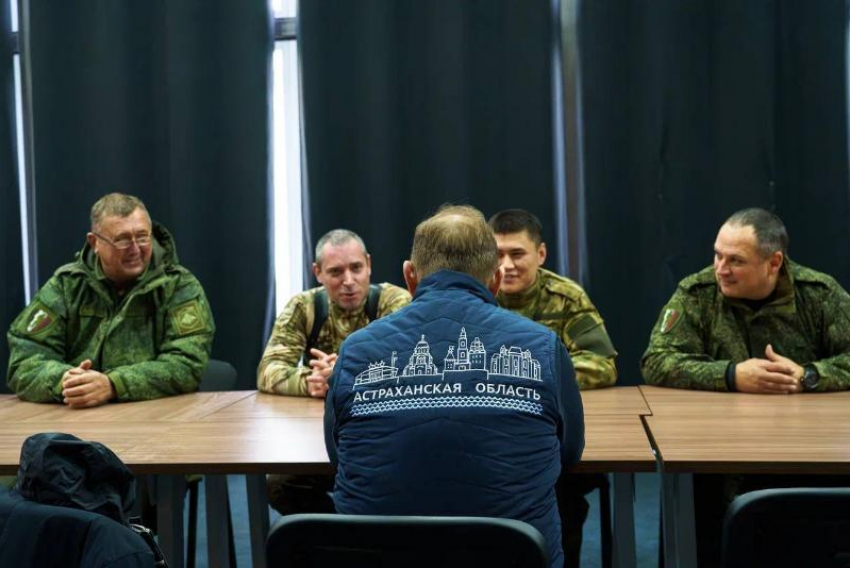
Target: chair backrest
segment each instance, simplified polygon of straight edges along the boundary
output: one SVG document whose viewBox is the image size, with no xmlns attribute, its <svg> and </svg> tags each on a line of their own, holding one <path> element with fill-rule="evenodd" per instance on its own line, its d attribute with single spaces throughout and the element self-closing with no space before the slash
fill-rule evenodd
<svg viewBox="0 0 850 568">
<path fill-rule="evenodd" d="M 833 567 L 850 567 L 850 488 L 794 488 L 760 490 L 745 494 L 735 499 L 727 511 L 723 531 L 723 566 L 727 568 L 740 568 L 799 566 L 826 568 Z"/>
<path fill-rule="evenodd" d="M 214 359 L 210 359 L 202 375 L 200 386 L 200 390 L 206 392 L 234 390 L 236 388 L 237 376 L 237 371 L 230 363 L 220 360 Z"/>
<path fill-rule="evenodd" d="M 272 567 L 344 566 L 349 567 L 456 567 L 485 566 L 489 568 L 509 567 L 546 568 L 548 563 L 545 541 L 538 530 L 523 522 L 505 519 L 469 517 L 362 516 L 358 515 L 303 514 L 281 517 L 273 525 L 266 544 L 267 566 Z"/>
</svg>

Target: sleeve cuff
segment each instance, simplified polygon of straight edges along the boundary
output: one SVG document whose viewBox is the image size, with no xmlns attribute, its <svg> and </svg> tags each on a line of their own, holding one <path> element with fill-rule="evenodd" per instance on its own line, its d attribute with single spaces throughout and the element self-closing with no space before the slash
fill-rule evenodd
<svg viewBox="0 0 850 568">
<path fill-rule="evenodd" d="M 735 373 L 735 363 L 730 361 L 729 365 L 727 367 L 725 375 L 725 382 L 728 392 L 736 392 Z"/>
<path fill-rule="evenodd" d="M 105 373 L 110 380 L 114 386 L 116 395 L 116 400 L 124 400 L 127 395 L 127 391 L 126 386 L 120 373 L 113 372 Z"/>
</svg>

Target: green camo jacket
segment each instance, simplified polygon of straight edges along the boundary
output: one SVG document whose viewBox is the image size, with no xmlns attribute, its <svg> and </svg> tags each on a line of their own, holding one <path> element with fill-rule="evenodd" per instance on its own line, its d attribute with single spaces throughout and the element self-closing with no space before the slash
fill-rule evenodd
<svg viewBox="0 0 850 568">
<path fill-rule="evenodd" d="M 77 260 L 59 268 L 12 324 L 7 335 L 10 349 L 7 384 L 21 399 L 39 402 L 61 401 L 61 380 L 64 373 L 89 358 L 93 363 L 93 368 L 106 374 L 114 384 L 118 400 L 145 400 L 197 390 L 202 373 L 208 361 L 215 327 L 208 303 L 200 283 L 189 271 L 179 265 L 172 237 L 161 225 L 154 223 L 153 231 L 155 239 L 152 260 L 147 270 L 121 298 L 101 271 L 99 263 L 87 244 L 77 256 Z"/>
<path fill-rule="evenodd" d="M 568 351 L 576 372 L 576 378 L 579 388 L 583 390 L 614 385 L 618 376 L 615 362 L 616 352 L 606 330 L 601 316 L 583 289 L 574 281 L 539 267 L 535 283 L 527 290 L 514 294 L 497 293 L 497 298 L 499 305 L 542 324 L 554 331 L 564 344 Z"/>
<path fill-rule="evenodd" d="M 290 300 L 277 319 L 259 365 L 257 375 L 257 387 L 260 391 L 283 395 L 308 396 L 306 379 L 312 372 L 310 367 L 300 363 L 315 319 L 314 296 L 323 287 L 316 287 L 297 294 Z M 352 333 L 366 326 L 369 322 L 364 306 L 351 312 L 346 312 L 330 301 L 328 316 L 316 340 L 316 348 L 326 353 L 337 353 L 343 341 Z M 407 291 L 395 285 L 382 283 L 376 316 L 381 318 L 407 305 L 411 298 Z"/>
<path fill-rule="evenodd" d="M 831 277 L 787 260 L 780 274 L 774 299 L 755 311 L 742 301 L 726 298 L 716 284 L 712 266 L 682 280 L 669 302 L 665 305 L 652 331 L 649 345 L 641 361 L 643 377 L 650 384 L 674 387 L 726 391 L 725 373 L 730 363 L 738 363 L 751 358 L 765 358 L 765 348 L 769 343 L 777 353 L 801 365 L 814 364 L 820 376 L 818 391 L 847 390 L 850 386 L 850 295 Z"/>
</svg>

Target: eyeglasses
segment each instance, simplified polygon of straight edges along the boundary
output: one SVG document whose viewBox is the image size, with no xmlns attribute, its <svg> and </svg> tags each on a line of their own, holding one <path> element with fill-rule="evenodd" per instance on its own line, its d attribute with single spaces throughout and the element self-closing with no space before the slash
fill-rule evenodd
<svg viewBox="0 0 850 568">
<path fill-rule="evenodd" d="M 134 242 L 137 246 L 142 247 L 149 246 L 152 242 L 152 238 L 150 234 L 144 234 L 133 237 L 127 237 L 123 236 L 114 240 L 108 238 L 96 232 L 92 232 L 96 237 L 108 243 L 119 250 L 125 250 L 130 248 Z"/>
</svg>

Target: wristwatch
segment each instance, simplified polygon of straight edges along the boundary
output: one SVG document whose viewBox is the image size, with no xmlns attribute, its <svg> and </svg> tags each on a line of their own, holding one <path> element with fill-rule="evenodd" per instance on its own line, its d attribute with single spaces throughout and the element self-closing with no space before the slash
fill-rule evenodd
<svg viewBox="0 0 850 568">
<path fill-rule="evenodd" d="M 804 373 L 800 380 L 800 384 L 804 392 L 809 392 L 816 390 L 818 386 L 820 377 L 817 369 L 813 366 L 804 366 Z"/>
</svg>

